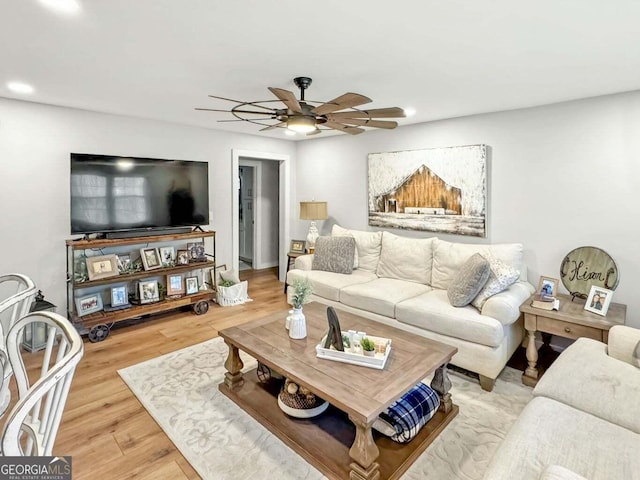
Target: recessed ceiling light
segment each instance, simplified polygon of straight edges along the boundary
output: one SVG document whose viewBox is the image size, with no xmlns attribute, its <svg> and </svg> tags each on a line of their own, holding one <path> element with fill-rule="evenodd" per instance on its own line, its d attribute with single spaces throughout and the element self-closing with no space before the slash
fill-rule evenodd
<svg viewBox="0 0 640 480">
<path fill-rule="evenodd" d="M 39 0 L 43 5 L 61 13 L 68 14 L 74 14 L 79 12 L 80 8 L 80 3 L 76 0 Z"/>
<path fill-rule="evenodd" d="M 12 92 L 20 94 L 29 94 L 33 93 L 34 89 L 32 86 L 25 83 L 19 82 L 10 82 L 6 84 L 8 85 L 7 86 Z"/>
<path fill-rule="evenodd" d="M 290 136 L 295 136 L 296 134 L 296 132 L 288 129 L 285 129 L 284 132 L 285 135 Z"/>
<path fill-rule="evenodd" d="M 406 117 L 410 117 L 416 114 L 416 109 L 411 107 L 410 107 L 403 109 Z"/>
</svg>

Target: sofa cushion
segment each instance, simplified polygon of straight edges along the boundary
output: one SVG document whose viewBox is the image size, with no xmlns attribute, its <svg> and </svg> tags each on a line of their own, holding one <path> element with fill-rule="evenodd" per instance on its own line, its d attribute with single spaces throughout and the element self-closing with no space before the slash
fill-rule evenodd
<svg viewBox="0 0 640 480">
<path fill-rule="evenodd" d="M 476 253 L 469 258 L 455 275 L 447 291 L 448 298 L 452 306 L 457 307 L 463 307 L 468 305 L 475 298 L 486 283 L 490 274 L 490 264 L 484 257 Z"/>
<path fill-rule="evenodd" d="M 411 325 L 430 331 L 444 335 L 491 347 L 498 347 L 504 339 L 504 330 L 502 324 L 496 319 L 482 315 L 474 308 L 470 306 L 459 308 L 453 307 L 449 302 L 446 290 L 433 290 L 422 295 L 402 301 L 396 305 L 396 319 L 400 322 Z"/>
<path fill-rule="evenodd" d="M 640 434 L 640 410 L 637 403 L 640 398 L 640 373 L 636 367 L 608 356 L 606 344 L 591 339 L 579 338 L 562 353 L 541 378 L 533 392 L 534 396 L 544 396 L 564 403 Z"/>
<path fill-rule="evenodd" d="M 401 280 L 405 280 L 428 285 L 431 283 L 432 249 L 433 238 L 411 238 L 398 236 L 385 231 L 382 236 L 382 245 L 379 264 L 378 262 L 377 275 L 382 278 L 392 278 Z"/>
<path fill-rule="evenodd" d="M 356 242 L 356 246 L 358 258 L 358 268 L 375 273 L 376 271 L 380 256 L 382 232 L 374 232 L 354 230 L 346 230 L 352 235 Z"/>
<path fill-rule="evenodd" d="M 519 271 L 507 264 L 491 256 L 488 259 L 490 266 L 490 274 L 488 279 L 484 286 L 473 300 L 471 304 L 479 310 L 481 310 L 487 300 L 491 297 L 505 290 L 519 279 Z"/>
<path fill-rule="evenodd" d="M 317 270 L 309 272 L 306 279 L 313 289 L 314 295 L 337 302 L 341 301 L 341 297 L 340 293 L 343 288 L 353 285 L 366 283 L 377 279 L 377 276 L 373 273 L 359 269 L 350 274 L 339 274 Z"/>
<path fill-rule="evenodd" d="M 345 229 L 336 224 L 333 224 L 331 236 L 345 236 L 354 238 L 351 232 L 347 229 Z M 354 260 L 353 269 L 357 269 L 359 265 L 358 258 L 358 252 L 357 245 L 354 254 Z"/>
<path fill-rule="evenodd" d="M 422 294 L 430 290 L 428 286 L 412 282 L 387 278 L 379 278 L 370 282 L 364 283 L 343 288 L 340 293 L 340 301 L 346 305 L 392 318 L 395 318 L 395 308 L 396 304 L 402 301 Z"/>
<path fill-rule="evenodd" d="M 344 274 L 350 274 L 353 270 L 355 246 L 355 239 L 351 237 L 341 236 L 334 237 L 322 236 L 316 240 L 312 269 Z"/>
<path fill-rule="evenodd" d="M 497 244 L 493 245 L 473 244 L 464 244 L 447 242 L 436 238 L 433 244 L 433 262 L 431 287 L 446 290 L 455 275 L 467 259 L 475 253 L 479 253 L 487 258 L 487 255 L 492 256 L 506 263 L 515 269 L 524 274 L 525 270 L 522 265 L 523 245 L 518 243 L 512 244 Z M 521 277 L 522 281 L 527 279 Z"/>
<path fill-rule="evenodd" d="M 630 327 L 622 325 L 616 325 L 611 328 L 609 332 L 608 343 L 608 347 L 607 351 L 609 356 L 637 367 L 640 367 L 640 329 Z"/>
<path fill-rule="evenodd" d="M 564 404 L 544 397 L 536 397 L 525 407 L 491 461 L 484 476 L 485 480 L 538 480 L 546 465 L 560 465 L 590 480 L 638 479 L 640 470 L 640 435 Z"/>
</svg>

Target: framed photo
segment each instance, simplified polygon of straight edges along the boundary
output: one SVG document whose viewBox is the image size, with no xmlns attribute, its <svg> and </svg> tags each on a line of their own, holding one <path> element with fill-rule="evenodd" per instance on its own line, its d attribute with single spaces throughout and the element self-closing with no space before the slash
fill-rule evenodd
<svg viewBox="0 0 640 480">
<path fill-rule="evenodd" d="M 194 294 L 198 292 L 198 278 L 196 277 L 188 277 L 185 279 L 186 287 L 186 294 Z"/>
<path fill-rule="evenodd" d="M 102 297 L 100 293 L 94 293 L 82 297 L 76 298 L 75 302 L 76 304 L 76 311 L 78 316 L 82 316 L 93 313 L 98 312 L 103 310 L 103 304 Z"/>
<path fill-rule="evenodd" d="M 183 295 L 185 292 L 185 288 L 183 280 L 183 274 L 169 274 L 166 279 L 167 295 L 173 296 L 174 295 Z"/>
<path fill-rule="evenodd" d="M 537 295 L 542 296 L 550 296 L 555 297 L 557 294 L 557 292 L 559 281 L 558 279 L 547 277 L 541 276 L 539 282 L 537 290 Z"/>
<path fill-rule="evenodd" d="M 584 309 L 591 312 L 602 316 L 606 316 L 614 291 L 593 285 L 590 290 Z"/>
<path fill-rule="evenodd" d="M 189 262 L 189 251 L 184 249 L 179 249 L 178 251 L 177 249 L 176 260 L 176 265 L 187 265 Z"/>
<path fill-rule="evenodd" d="M 222 280 L 221 276 L 221 272 L 227 270 L 226 264 L 222 264 L 224 265 L 217 265 L 215 268 L 210 271 L 211 277 L 211 284 L 213 289 L 216 290 L 218 285 Z"/>
<path fill-rule="evenodd" d="M 291 240 L 290 247 L 290 252 L 293 253 L 305 253 L 305 240 Z"/>
<path fill-rule="evenodd" d="M 195 242 L 193 243 L 188 243 L 187 248 L 189 251 L 189 262 L 202 262 L 206 261 L 206 256 L 205 251 L 204 242 Z"/>
<path fill-rule="evenodd" d="M 159 253 L 157 248 L 140 248 L 140 253 L 143 265 L 145 271 L 150 270 L 161 268 L 162 266 L 160 259 Z"/>
<path fill-rule="evenodd" d="M 162 266 L 174 266 L 176 258 L 175 250 L 173 246 L 167 246 L 159 248 L 159 253 Z"/>
<path fill-rule="evenodd" d="M 140 303 L 142 304 L 151 303 L 159 301 L 159 295 L 158 282 L 155 280 L 150 280 L 146 281 L 139 281 L 139 289 Z"/>
<path fill-rule="evenodd" d="M 89 257 L 86 258 L 86 264 L 89 280 L 94 280 L 112 277 L 119 275 L 119 272 L 117 262 L 117 257 L 114 253 L 110 255 L 104 255 Z"/>
<path fill-rule="evenodd" d="M 131 256 L 127 254 L 123 254 L 121 255 L 117 255 L 117 264 L 118 270 L 120 274 L 128 272 L 131 268 L 132 265 Z"/>
<path fill-rule="evenodd" d="M 111 307 L 119 307 L 128 304 L 128 290 L 126 285 L 111 287 Z"/>
</svg>

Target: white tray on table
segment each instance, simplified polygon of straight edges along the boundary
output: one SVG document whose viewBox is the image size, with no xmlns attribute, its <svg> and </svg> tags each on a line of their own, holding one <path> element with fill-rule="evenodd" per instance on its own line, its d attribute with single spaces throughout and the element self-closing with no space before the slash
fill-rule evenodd
<svg viewBox="0 0 640 480">
<path fill-rule="evenodd" d="M 355 353 L 345 347 L 344 353 L 333 348 L 323 348 L 326 340 L 326 336 L 323 337 L 321 341 L 316 347 L 317 357 L 324 359 L 378 369 L 384 369 L 391 350 L 391 339 L 367 335 L 365 336 L 376 343 L 383 342 L 386 346 L 384 353 L 376 351 L 375 356 L 365 356 L 364 353 Z M 359 352 L 363 352 L 362 348 L 360 348 Z M 344 336 L 347 332 L 342 332 Z"/>
</svg>

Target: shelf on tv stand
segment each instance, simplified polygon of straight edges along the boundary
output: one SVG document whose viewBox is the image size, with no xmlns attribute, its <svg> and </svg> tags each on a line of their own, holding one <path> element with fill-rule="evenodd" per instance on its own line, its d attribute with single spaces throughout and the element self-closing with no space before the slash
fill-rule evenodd
<svg viewBox="0 0 640 480">
<path fill-rule="evenodd" d="M 214 237 L 216 232 L 210 231 L 199 232 L 181 233 L 150 236 L 133 237 L 124 239 L 95 239 L 91 240 L 87 239 L 70 240 L 66 240 L 66 245 L 71 246 L 75 249 L 81 249 L 104 248 L 123 246 L 127 245 L 174 241 L 181 240 L 196 239 L 206 237 Z"/>
</svg>

